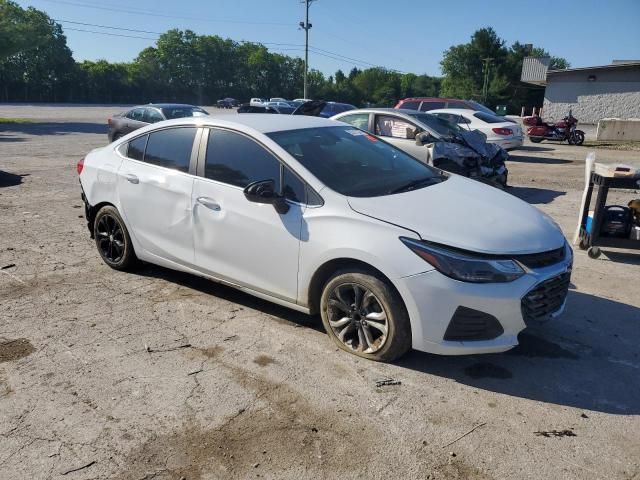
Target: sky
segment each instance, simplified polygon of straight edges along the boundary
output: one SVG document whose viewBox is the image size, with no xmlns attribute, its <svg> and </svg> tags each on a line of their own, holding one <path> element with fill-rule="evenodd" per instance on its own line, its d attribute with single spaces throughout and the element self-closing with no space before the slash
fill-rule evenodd
<svg viewBox="0 0 640 480">
<path fill-rule="evenodd" d="M 512 2 L 501 0 L 315 0 L 310 7 L 309 66 L 329 75 L 340 69 L 347 72 L 353 67 L 364 68 L 376 66 L 419 74 L 440 75 L 440 63 L 444 51 L 451 46 L 468 42 L 475 29 L 491 26 L 508 45 L 516 41 L 533 44 L 568 60 L 573 68 L 608 64 L 614 59 L 640 59 L 640 0 L 521 0 Z M 75 60 L 132 61 L 143 48 L 154 45 L 158 34 L 172 28 L 190 29 L 199 34 L 214 34 L 228 39 L 263 42 L 270 50 L 293 56 L 304 56 L 304 31 L 297 26 L 304 18 L 304 3 L 300 0 L 42 0 L 16 0 L 22 7 L 31 6 L 44 11 L 62 24 Z"/>
</svg>

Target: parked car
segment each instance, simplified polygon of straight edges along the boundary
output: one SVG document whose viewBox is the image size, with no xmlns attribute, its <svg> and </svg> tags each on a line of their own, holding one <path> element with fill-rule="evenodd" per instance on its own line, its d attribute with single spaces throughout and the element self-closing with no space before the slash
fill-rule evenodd
<svg viewBox="0 0 640 480">
<path fill-rule="evenodd" d="M 502 117 L 484 112 L 465 109 L 438 109 L 429 111 L 430 114 L 447 121 L 458 125 L 464 129 L 473 130 L 477 130 L 485 134 L 487 138 L 487 142 L 495 144 L 507 150 L 517 148 L 523 146 L 524 136 L 521 127 L 511 121 L 507 121 Z"/>
<path fill-rule="evenodd" d="M 284 114 L 292 114 L 295 110 L 295 108 L 288 105 L 276 106 L 275 104 L 271 105 L 271 101 L 259 106 L 253 106 L 249 104 L 243 104 L 238 108 L 237 113 L 261 113 Z"/>
<path fill-rule="evenodd" d="M 518 344 L 517 334 L 527 326 L 558 316 L 563 310 L 570 280 L 572 252 L 559 228 L 548 216 L 516 197 L 456 175 L 450 175 L 416 160 L 396 147 L 354 127 L 326 119 L 285 115 L 239 115 L 232 120 L 210 117 L 181 119 L 145 127 L 105 147 L 92 150 L 77 166 L 88 226 L 102 260 L 116 270 L 131 270 L 139 260 L 209 278 L 298 311 L 319 314 L 330 338 L 342 349 L 371 360 L 392 361 L 411 348 L 441 354 L 473 354 L 505 351 Z"/>
<path fill-rule="evenodd" d="M 261 98 L 251 98 L 249 104 L 252 106 L 262 106 L 268 101 Z"/>
<path fill-rule="evenodd" d="M 349 111 L 332 117 L 332 119 L 350 124 L 377 136 L 389 142 L 423 162 L 453 173 L 476 179 L 503 188 L 507 186 L 508 172 L 505 162 L 509 155 L 505 150 L 493 144 L 487 144 L 485 135 L 476 131 L 469 131 L 430 114 L 416 111 L 385 108 L 372 108 Z"/>
<path fill-rule="evenodd" d="M 399 101 L 394 108 L 399 109 L 406 109 L 424 111 L 428 111 L 447 108 L 464 109 L 483 112 L 492 115 L 496 115 L 496 113 L 481 103 L 471 100 L 465 100 L 448 98 L 428 97 L 410 97 Z M 518 123 L 510 118 L 503 117 L 505 122 Z"/>
<path fill-rule="evenodd" d="M 143 127 L 149 124 L 165 120 L 178 118 L 208 115 L 208 112 L 199 107 L 191 105 L 181 104 L 160 103 L 137 106 L 126 112 L 118 113 L 107 119 L 108 127 L 108 136 L 109 142 L 114 141 L 123 136 L 135 130 Z"/>
<path fill-rule="evenodd" d="M 225 99 L 221 99 L 216 102 L 216 108 L 221 108 L 228 109 L 232 108 L 232 104 L 228 101 Z"/>
<path fill-rule="evenodd" d="M 325 118 L 329 118 L 337 114 L 358 108 L 353 105 L 345 103 L 333 102 L 326 102 L 326 105 L 318 115 Z"/>
<path fill-rule="evenodd" d="M 299 104 L 305 103 L 309 101 L 311 101 L 311 99 L 299 98 L 295 99 L 293 99 L 292 102 L 301 103 Z"/>
<path fill-rule="evenodd" d="M 287 102 L 289 101 L 281 97 L 274 97 L 269 99 L 270 102 Z"/>
</svg>

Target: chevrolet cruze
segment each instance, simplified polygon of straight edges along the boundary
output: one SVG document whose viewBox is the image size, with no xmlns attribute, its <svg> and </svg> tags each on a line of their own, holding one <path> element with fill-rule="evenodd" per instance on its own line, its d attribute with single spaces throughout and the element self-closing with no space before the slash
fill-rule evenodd
<svg viewBox="0 0 640 480">
<path fill-rule="evenodd" d="M 312 314 L 319 313 L 327 333 L 341 349 L 372 360 L 391 361 L 411 348 L 441 354 L 470 354 L 506 351 L 517 344 L 517 334 L 529 324 L 551 320 L 563 311 L 571 274 L 572 252 L 555 222 L 530 205 L 506 193 L 474 181 L 427 166 L 393 146 L 350 125 L 314 117 L 245 114 L 230 121 L 208 117 L 178 119 L 149 125 L 89 154 L 77 165 L 89 230 L 105 263 L 116 270 L 128 270 L 143 261 L 209 278 L 287 307 Z"/>
</svg>

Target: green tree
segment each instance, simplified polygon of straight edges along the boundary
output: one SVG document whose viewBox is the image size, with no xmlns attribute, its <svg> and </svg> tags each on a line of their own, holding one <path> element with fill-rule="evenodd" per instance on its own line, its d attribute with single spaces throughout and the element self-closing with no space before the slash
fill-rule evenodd
<svg viewBox="0 0 640 480">
<path fill-rule="evenodd" d="M 0 0 L 0 61 L 6 58 L 28 49 L 36 47 L 45 43 L 48 37 L 48 22 L 42 22 L 35 16 L 31 14 L 36 10 L 32 8 L 26 10 L 22 8 L 14 2 L 7 0 Z"/>
</svg>

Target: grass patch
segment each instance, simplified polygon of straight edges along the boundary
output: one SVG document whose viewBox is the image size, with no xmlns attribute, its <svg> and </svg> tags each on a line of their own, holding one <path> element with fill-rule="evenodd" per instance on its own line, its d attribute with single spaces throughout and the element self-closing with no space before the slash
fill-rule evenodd
<svg viewBox="0 0 640 480">
<path fill-rule="evenodd" d="M 615 150 L 630 151 L 640 151 L 640 141 L 585 141 L 583 146 L 591 148 L 599 148 Z"/>
<path fill-rule="evenodd" d="M 0 117 L 0 124 L 24 124 L 33 123 L 33 121 L 29 119 L 21 118 L 8 118 Z"/>
</svg>

